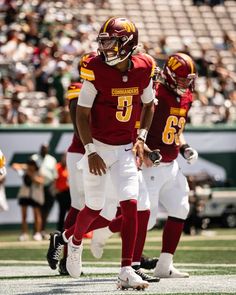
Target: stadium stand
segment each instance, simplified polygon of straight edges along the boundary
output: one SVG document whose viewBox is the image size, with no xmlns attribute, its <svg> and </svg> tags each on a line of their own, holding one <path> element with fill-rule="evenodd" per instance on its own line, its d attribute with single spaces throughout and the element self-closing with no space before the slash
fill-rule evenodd
<svg viewBox="0 0 236 295">
<path fill-rule="evenodd" d="M 79 58 L 83 53 L 96 50 L 96 39 L 99 26 L 108 16 L 117 15 L 125 15 L 134 21 L 139 29 L 141 41 L 145 50 L 156 58 L 160 67 L 167 55 L 175 51 L 182 51 L 190 54 L 196 62 L 199 74 L 199 78 L 196 84 L 195 100 L 190 115 L 190 122 L 194 125 L 222 123 L 235 123 L 236 119 L 236 29 L 236 0 L 215 1 L 218 5 L 214 5 L 214 1 L 203 1 L 179 0 L 122 0 L 118 2 L 114 0 L 81 1 L 71 0 L 63 1 L 25 0 L 15 1 L 1 0 L 0 5 L 0 124 L 14 124 L 18 123 L 33 124 L 44 123 L 56 125 L 63 123 L 69 123 L 64 97 L 65 91 L 71 81 L 78 79 L 77 64 Z M 24 114 L 24 120 L 13 120 L 12 116 L 19 111 Z M 15 111 L 12 101 L 16 96 L 19 102 Z"/>
</svg>

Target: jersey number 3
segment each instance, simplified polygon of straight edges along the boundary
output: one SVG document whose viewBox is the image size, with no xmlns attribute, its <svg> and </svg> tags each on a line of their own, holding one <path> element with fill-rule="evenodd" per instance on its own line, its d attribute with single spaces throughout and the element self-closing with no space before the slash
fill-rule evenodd
<svg viewBox="0 0 236 295">
<path fill-rule="evenodd" d="M 170 145 L 174 143 L 177 145 L 179 145 L 179 137 L 183 131 L 186 121 L 184 117 L 181 117 L 179 118 L 175 116 L 169 116 L 167 119 L 166 123 L 165 128 L 162 134 L 162 139 L 163 143 Z M 178 127 L 178 131 L 177 129 L 176 127 Z"/>
</svg>

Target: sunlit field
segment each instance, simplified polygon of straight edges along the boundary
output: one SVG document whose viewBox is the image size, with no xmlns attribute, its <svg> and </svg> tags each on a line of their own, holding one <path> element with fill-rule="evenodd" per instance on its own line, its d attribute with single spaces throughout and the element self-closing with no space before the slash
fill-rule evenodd
<svg viewBox="0 0 236 295">
<path fill-rule="evenodd" d="M 83 262 L 84 268 L 84 273 L 80 281 L 71 279 L 69 276 L 60 276 L 58 272 L 50 270 L 45 257 L 47 252 L 48 245 L 48 241 L 37 242 L 32 240 L 25 242 L 16 241 L 20 232 L 9 230 L 1 230 L 0 240 L 0 294 L 6 294 L 1 289 L 6 285 L 12 285 L 13 290 L 9 294 L 80 294 L 67 291 L 68 282 L 72 289 L 76 286 L 75 282 L 89 289 L 83 290 L 83 294 L 112 294 L 113 291 L 100 290 L 109 283 L 108 289 L 113 288 L 116 294 L 120 294 L 125 291 L 119 291 L 115 289 L 115 281 L 119 267 L 121 240 L 117 234 L 110 238 L 105 248 L 103 257 L 100 261 L 92 257 L 89 247 L 90 243 L 89 239 L 84 240 Z M 236 286 L 232 286 L 232 290 L 228 292 L 217 291 L 218 286 L 214 283 L 222 278 L 227 281 L 228 278 L 235 280 L 236 270 L 236 229 L 215 229 L 206 231 L 194 236 L 183 235 L 174 259 L 176 266 L 181 269 L 190 273 L 190 279 L 167 279 L 162 279 L 160 283 L 156 283 L 156 288 L 152 285 L 143 293 L 148 294 L 236 294 Z M 150 257 L 154 256 L 158 257 L 161 249 L 161 237 L 162 231 L 156 229 L 149 232 L 147 238 L 145 246 L 144 254 Z M 42 278 L 44 280 L 43 287 L 45 288 L 52 284 L 54 287 L 58 284 L 64 285 L 59 292 L 54 291 L 38 293 L 33 291 Z M 202 284 L 203 289 L 209 282 L 209 290 L 201 292 L 198 292 L 193 282 L 197 280 L 203 281 L 205 277 L 206 282 Z M 26 293 L 19 285 L 19 290 L 14 292 L 14 284 L 17 284 L 17 279 L 27 283 L 31 279 Z M 182 280 L 184 285 L 188 284 L 187 289 L 189 292 L 183 290 L 179 293 L 177 288 Z M 132 294 L 137 291 L 128 290 L 125 294 Z M 175 286 L 177 291 L 172 291 Z M 90 292 L 92 285 L 94 290 Z M 195 282 L 198 287 L 200 283 Z M 223 289 L 224 284 L 220 284 Z"/>
</svg>

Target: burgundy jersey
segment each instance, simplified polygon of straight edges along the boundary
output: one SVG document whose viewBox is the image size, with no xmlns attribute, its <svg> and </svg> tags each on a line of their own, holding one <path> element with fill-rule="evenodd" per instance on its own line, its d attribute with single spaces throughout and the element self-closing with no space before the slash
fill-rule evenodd
<svg viewBox="0 0 236 295">
<path fill-rule="evenodd" d="M 120 145 L 132 142 L 135 125 L 138 115 L 141 98 L 144 89 L 148 87 L 150 79 L 153 75 L 155 66 L 155 62 L 149 55 L 143 54 L 138 54 L 131 57 L 132 65 L 130 69 L 125 72 L 121 72 L 113 67 L 109 66 L 103 62 L 100 56 L 91 58 L 85 67 L 81 66 L 81 78 L 85 79 L 92 82 L 98 92 L 93 104 L 91 111 L 91 126 L 92 136 L 96 139 L 107 144 L 114 145 Z"/>
<path fill-rule="evenodd" d="M 85 152 L 83 144 L 78 135 L 74 132 L 73 136 L 72 141 L 68 149 L 68 152 L 75 153 L 80 153 L 84 154 Z M 82 83 L 76 82 L 77 83 L 72 83 L 68 88 L 67 92 L 66 97 L 69 101 L 69 105 L 72 99 L 73 100 L 75 99 L 77 102 L 80 91 L 80 90 L 82 86 Z"/>
<path fill-rule="evenodd" d="M 177 158 L 179 151 L 179 135 L 183 132 L 185 125 L 187 117 L 188 112 L 191 106 L 193 98 L 192 94 L 189 90 L 183 95 L 179 98 L 174 92 L 170 91 L 167 87 L 162 84 L 156 84 L 156 97 L 158 100 L 158 104 L 155 111 L 151 127 L 148 134 L 147 140 L 147 144 L 150 149 L 159 149 L 162 156 L 162 162 L 170 162 Z"/>
</svg>

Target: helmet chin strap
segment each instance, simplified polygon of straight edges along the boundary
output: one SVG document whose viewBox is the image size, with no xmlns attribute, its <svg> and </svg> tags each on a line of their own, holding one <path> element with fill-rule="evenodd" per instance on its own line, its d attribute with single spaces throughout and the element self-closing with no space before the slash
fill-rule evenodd
<svg viewBox="0 0 236 295">
<path fill-rule="evenodd" d="M 120 57 L 116 57 L 113 59 L 109 61 L 110 60 L 107 60 L 106 56 L 105 59 L 105 63 L 110 66 L 114 66 L 122 62 L 128 58 L 132 53 L 131 51 L 130 53 L 123 58 L 123 59 Z"/>
</svg>

